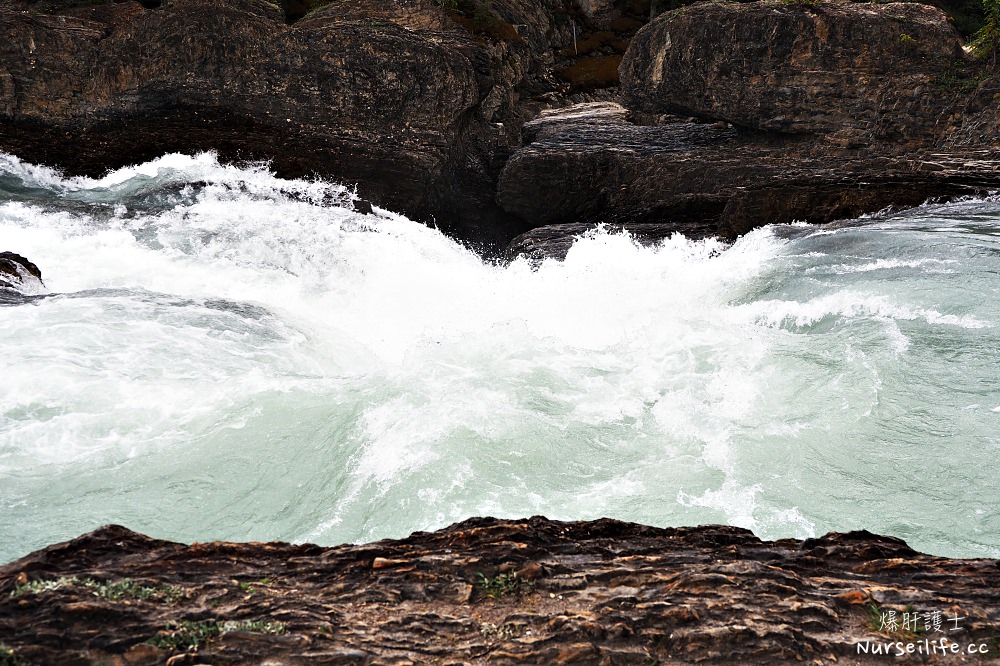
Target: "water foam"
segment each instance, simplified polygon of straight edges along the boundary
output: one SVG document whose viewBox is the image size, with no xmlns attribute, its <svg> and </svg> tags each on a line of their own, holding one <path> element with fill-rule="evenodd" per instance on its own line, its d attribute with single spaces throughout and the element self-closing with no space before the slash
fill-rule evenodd
<svg viewBox="0 0 1000 666">
<path fill-rule="evenodd" d="M 204 155 L 172 155 L 95 179 L 68 178 L 5 156 L 0 170 L 21 184 L 0 207 L 0 228 L 9 247 L 38 262 L 54 295 L 28 306 L 0 309 L 6 391 L 0 397 L 0 471 L 11 480 L 0 496 L 7 529 L 0 535 L 6 557 L 110 520 L 172 538 L 305 539 L 327 543 L 398 536 L 480 513 L 572 519 L 607 515 L 657 524 L 728 522 L 771 536 L 810 536 L 824 529 L 888 529 L 897 522 L 865 507 L 885 506 L 901 452 L 890 439 L 918 442 L 924 459 L 950 451 L 934 433 L 962 433 L 979 441 L 989 438 L 988 410 L 966 410 L 964 404 L 997 404 L 982 369 L 994 339 L 997 314 L 984 299 L 957 299 L 951 270 L 967 270 L 961 281 L 978 280 L 977 264 L 951 256 L 919 256 L 922 238 L 908 239 L 918 221 L 878 219 L 877 228 L 825 230 L 788 240 L 770 229 L 755 230 L 732 245 L 673 236 L 652 249 L 604 228 L 582 237 L 562 262 L 491 264 L 437 232 L 385 210 L 357 213 L 349 189 L 321 181 L 278 179 L 262 165 L 239 169 Z M 957 484 L 945 515 L 958 515 L 953 532 L 925 537 L 936 550 L 979 548 L 961 535 L 989 529 L 992 518 L 971 512 L 967 478 Z M 914 464 L 903 473 L 909 486 L 939 483 L 930 471 Z M 900 509 L 909 525 L 934 508 L 919 497 Z"/>
</svg>

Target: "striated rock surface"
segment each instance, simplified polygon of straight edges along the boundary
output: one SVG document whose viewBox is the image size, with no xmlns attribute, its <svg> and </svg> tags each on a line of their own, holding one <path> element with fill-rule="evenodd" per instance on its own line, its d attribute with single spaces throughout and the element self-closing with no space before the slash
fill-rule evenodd
<svg viewBox="0 0 1000 666">
<path fill-rule="evenodd" d="M 844 145 L 939 134 L 948 110 L 934 84 L 950 73 L 964 58 L 959 35 L 940 9 L 915 3 L 880 4 L 835 2 L 797 3 L 768 0 L 748 4 L 732 2 L 701 3 L 667 14 L 639 31 L 621 65 L 622 95 L 625 106 L 648 113 L 677 113 L 724 121 L 756 130 L 830 135 Z"/>
<path fill-rule="evenodd" d="M 433 533 L 417 533 L 406 539 L 332 548 L 276 543 L 211 543 L 186 545 L 151 539 L 114 525 L 32 554 L 0 568 L 0 658 L 6 664 L 549 664 L 881 664 L 898 649 L 920 663 L 983 663 L 997 658 L 996 628 L 1000 618 L 1000 568 L 995 560 L 952 560 L 915 553 L 900 540 L 861 532 L 830 534 L 817 539 L 762 542 L 747 530 L 719 526 L 661 529 L 610 520 L 563 523 L 538 517 L 526 520 L 471 519 Z"/>
<path fill-rule="evenodd" d="M 799 222 L 823 223 L 873 213 L 886 208 L 913 206 L 935 197 L 980 193 L 1000 185 L 1000 155 L 988 148 L 940 148 L 837 150 L 807 137 L 741 133 L 724 123 L 693 122 L 670 116 L 654 126 L 629 123 L 625 109 L 612 103 L 580 105 L 545 113 L 525 126 L 525 135 L 534 140 L 511 157 L 501 175 L 497 197 L 504 208 L 528 221 L 533 229 L 512 241 L 507 254 L 526 254 L 534 258 L 563 257 L 573 237 L 600 223 L 629 229 L 638 238 L 654 241 L 676 232 L 695 238 L 716 236 L 731 239 L 763 224 Z"/>
</svg>

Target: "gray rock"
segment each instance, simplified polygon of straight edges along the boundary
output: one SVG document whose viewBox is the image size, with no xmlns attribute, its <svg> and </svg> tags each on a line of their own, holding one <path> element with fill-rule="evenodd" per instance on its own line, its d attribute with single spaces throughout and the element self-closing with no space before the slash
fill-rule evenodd
<svg viewBox="0 0 1000 666">
<path fill-rule="evenodd" d="M 768 0 L 753 3 L 703 2 L 661 15 L 636 34 L 620 68 L 624 105 L 648 113 L 676 113 L 720 120 L 756 130 L 830 135 L 832 140 L 843 145 L 861 145 L 872 140 L 897 140 L 938 134 L 949 115 L 949 100 L 935 88 L 964 58 L 959 35 L 940 9 L 915 3 L 787 2 Z"/>
</svg>

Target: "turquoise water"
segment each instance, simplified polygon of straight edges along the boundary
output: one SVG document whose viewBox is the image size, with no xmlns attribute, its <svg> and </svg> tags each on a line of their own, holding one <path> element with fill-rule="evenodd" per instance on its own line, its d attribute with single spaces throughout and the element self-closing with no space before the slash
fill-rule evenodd
<svg viewBox="0 0 1000 666">
<path fill-rule="evenodd" d="M 1000 198 L 962 201 L 821 228 L 792 225 L 759 229 L 732 245 L 675 237 L 654 248 L 640 248 L 627 236 L 599 232 L 578 241 L 564 263 L 492 265 L 435 231 L 388 212 L 354 213 L 351 193 L 334 183 L 278 180 L 265 169 L 221 166 L 212 155 L 170 156 L 95 180 L 74 179 L 0 155 L 0 248 L 25 255 L 41 267 L 50 296 L 0 310 L 0 562 L 109 523 L 174 540 L 289 540 L 334 544 L 408 535 L 476 515 L 586 519 L 607 516 L 662 526 L 719 523 L 748 527 L 764 538 L 803 537 L 860 528 L 902 537 L 919 550 L 950 556 L 1000 556 L 997 477 L 1000 422 Z"/>
</svg>

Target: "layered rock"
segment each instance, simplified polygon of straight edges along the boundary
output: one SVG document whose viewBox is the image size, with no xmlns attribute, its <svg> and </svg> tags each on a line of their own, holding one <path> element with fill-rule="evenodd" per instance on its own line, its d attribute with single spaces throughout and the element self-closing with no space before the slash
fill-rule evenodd
<svg viewBox="0 0 1000 666">
<path fill-rule="evenodd" d="M 639 237 L 654 240 L 670 233 L 733 238 L 759 225 L 797 221 L 823 223 L 921 203 L 931 198 L 983 192 L 1000 187 L 1000 157 L 993 148 L 1000 136 L 1000 76 L 965 57 L 956 32 L 939 10 L 915 4 L 792 3 L 767 0 L 753 3 L 703 2 L 664 14 L 640 30 L 631 43 L 620 69 L 624 107 L 586 106 L 549 112 L 525 127 L 526 144 L 506 164 L 497 190 L 500 204 L 535 228 L 514 241 L 508 252 L 559 257 L 573 236 L 600 223 L 629 228 Z"/>
<path fill-rule="evenodd" d="M 730 527 L 660 529 L 610 520 L 568 523 L 534 518 L 522 521 L 472 519 L 434 533 L 417 533 L 403 540 L 325 549 L 312 545 L 211 543 L 186 545 L 146 538 L 120 527 L 107 527 L 75 540 L 41 550 L 0 569 L 0 658 L 15 664 L 459 664 L 672 664 L 685 663 L 834 664 L 880 663 L 899 647 L 922 663 L 977 663 L 996 656 L 995 627 L 1000 618 L 1000 568 L 995 560 L 951 560 L 916 553 L 900 540 L 859 531 L 806 540 L 761 541 L 748 531 Z"/>
<path fill-rule="evenodd" d="M 624 108 L 613 104 L 588 104 L 546 113 L 526 126 L 525 134 L 535 140 L 512 156 L 501 175 L 498 198 L 504 208 L 528 221 L 533 229 L 512 241 L 507 254 L 562 258 L 574 237 L 602 223 L 614 228 L 626 228 L 640 239 L 655 241 L 676 232 L 696 239 L 715 236 L 732 239 L 760 225 L 798 221 L 821 223 L 856 217 L 891 207 L 915 206 L 933 197 L 978 193 L 1000 184 L 1000 156 L 989 150 L 923 148 L 897 154 L 884 150 L 836 151 L 808 137 L 742 134 L 724 123 L 706 123 L 672 118 L 653 126 L 632 124 Z"/>
</svg>

